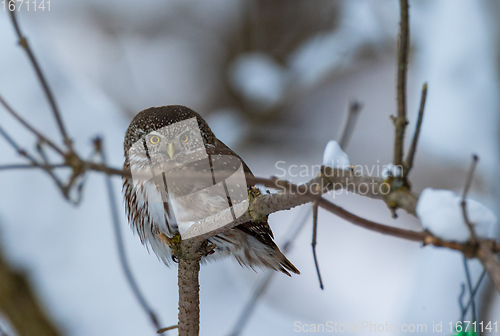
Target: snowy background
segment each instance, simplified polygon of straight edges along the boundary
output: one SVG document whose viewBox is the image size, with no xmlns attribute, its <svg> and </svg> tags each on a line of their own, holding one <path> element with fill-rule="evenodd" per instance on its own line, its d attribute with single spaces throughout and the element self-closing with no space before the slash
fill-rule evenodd
<svg viewBox="0 0 500 336">
<path fill-rule="evenodd" d="M 393 127 L 388 116 L 395 112 L 395 61 L 399 8 L 396 0 L 372 1 L 368 0 L 266 1 L 178 0 L 144 1 L 52 0 L 50 12 L 21 11 L 18 17 L 54 91 L 68 129 L 80 154 L 90 153 L 92 136 L 103 135 L 111 166 L 120 167 L 123 159 L 123 135 L 134 114 L 150 106 L 180 104 L 189 106 L 205 116 L 217 136 L 239 153 L 258 177 L 281 173 L 274 164 L 282 160 L 288 165 L 321 165 L 324 146 L 339 135 L 349 100 L 358 99 L 365 104 L 347 151 L 352 165 L 386 165 L 392 158 Z M 459 319 L 458 295 L 465 278 L 460 253 L 427 247 L 360 229 L 321 210 L 317 252 L 326 290 L 320 291 L 311 253 L 311 223 L 297 237 L 289 258 L 303 274 L 291 278 L 276 274 L 267 293 L 260 302 L 242 335 L 294 335 L 294 321 L 305 323 L 349 323 L 367 321 L 385 324 L 448 322 Z M 500 6 L 493 1 L 411 1 L 412 45 L 409 78 L 409 134 L 413 133 L 423 81 L 430 83 L 420 145 L 412 177 L 415 192 L 431 187 L 461 192 L 473 152 L 481 158 L 470 196 L 488 206 L 498 217 L 498 135 Z M 26 270 L 50 315 L 68 335 L 154 335 L 155 331 L 132 295 L 119 267 L 103 176 L 94 173 L 87 179 L 83 203 L 76 208 L 64 201 L 50 179 L 43 172 L 13 171 L 0 173 L 0 245 L 13 265 Z M 229 259 L 201 267 L 201 329 L 203 335 L 227 335 L 263 273 L 241 268 Z M 18 46 L 8 15 L 0 12 L 0 93 L 22 114 L 46 134 L 60 142 L 55 123 L 27 57 Z M 125 242 L 131 265 L 144 293 L 165 326 L 177 323 L 177 270 L 165 267 L 138 242 L 121 216 Z M 383 223 L 418 230 L 419 222 L 402 212 L 394 221 L 383 203 L 352 195 L 335 195 L 335 203 L 361 216 Z M 485 282 L 480 304 L 483 320 L 497 320 L 500 315 L 500 296 Z M 271 215 L 270 222 L 279 246 L 301 209 Z M 35 139 L 1 109 L 0 124 L 20 142 L 30 147 Z M 2 139 L 0 165 L 22 161 Z M 290 176 L 300 171 L 295 168 L 287 178 L 297 183 L 313 176 Z M 473 262 L 474 280 L 480 275 L 480 265 Z M 120 193 L 120 180 L 114 179 L 115 192 Z"/>
</svg>

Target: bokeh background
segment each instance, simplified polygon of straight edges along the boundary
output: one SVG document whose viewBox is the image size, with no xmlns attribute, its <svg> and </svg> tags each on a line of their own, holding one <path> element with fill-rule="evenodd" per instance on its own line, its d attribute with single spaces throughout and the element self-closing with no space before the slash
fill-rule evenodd
<svg viewBox="0 0 500 336">
<path fill-rule="evenodd" d="M 325 144 L 340 135 L 349 102 L 357 98 L 364 106 L 347 151 L 353 164 L 379 167 L 390 162 L 392 156 L 393 128 L 389 116 L 395 112 L 396 51 L 399 14 L 398 1 L 342 0 L 165 0 L 51 1 L 50 12 L 20 10 L 18 19 L 35 52 L 54 91 L 68 129 L 80 154 L 90 153 L 92 137 L 102 135 L 111 165 L 119 168 L 123 161 L 123 137 L 129 122 L 138 111 L 152 106 L 183 104 L 203 114 L 218 137 L 240 154 L 258 177 L 280 174 L 275 162 L 286 161 L 285 165 L 320 165 Z M 310 324 L 331 321 L 345 324 L 365 321 L 386 324 L 449 322 L 459 319 L 458 295 L 465 277 L 460 254 L 365 231 L 320 210 L 318 254 L 326 290 L 319 289 L 311 251 L 312 224 L 308 223 L 296 239 L 288 258 L 303 272 L 299 277 L 275 276 L 242 335 L 294 335 L 294 321 Z M 471 195 L 498 214 L 499 190 L 498 170 L 500 5 L 497 1 L 410 0 L 411 42 L 408 99 L 410 136 L 413 132 L 423 82 L 428 81 L 429 91 L 420 144 L 412 177 L 415 192 L 428 187 L 462 190 L 473 152 L 481 157 Z M 9 171 L 0 173 L 0 246 L 14 266 L 28 271 L 31 281 L 51 317 L 69 335 L 151 335 L 155 332 L 131 293 L 119 266 L 103 175 L 91 173 L 86 183 L 83 202 L 78 208 L 66 203 L 45 173 L 36 171 Z M 203 335 L 228 335 L 256 285 L 266 272 L 242 269 L 234 260 L 228 259 L 201 267 L 201 329 Z M 16 45 L 16 36 L 6 11 L 0 14 L 0 93 L 22 114 L 52 138 L 61 141 L 41 87 L 23 50 Z M 177 269 L 164 267 L 133 235 L 120 211 L 127 252 L 139 284 L 165 326 L 177 323 Z M 402 212 L 395 221 L 383 203 L 352 195 L 327 196 L 357 215 L 395 226 L 419 230 L 418 221 Z M 478 298 L 482 319 L 496 321 L 500 315 L 500 297 L 486 281 Z M 302 210 L 298 208 L 270 216 L 270 223 L 280 246 Z M 35 139 L 2 110 L 0 122 L 20 142 L 32 150 Z M 0 143 L 0 164 L 23 162 L 3 139 Z M 283 177 L 299 183 L 314 176 L 294 176 L 298 169 Z M 473 277 L 477 280 L 482 267 L 473 262 Z M 119 194 L 121 181 L 115 177 L 114 187 Z"/>
</svg>

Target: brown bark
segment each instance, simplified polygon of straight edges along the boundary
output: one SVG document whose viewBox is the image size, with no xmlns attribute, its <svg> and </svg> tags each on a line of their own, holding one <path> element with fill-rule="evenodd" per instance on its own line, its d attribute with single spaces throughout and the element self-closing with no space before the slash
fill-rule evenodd
<svg viewBox="0 0 500 336">
<path fill-rule="evenodd" d="M 179 309 L 178 320 L 179 336 L 195 336 L 199 335 L 199 321 L 200 317 L 199 304 L 199 276 L 201 255 L 198 250 L 199 244 L 195 238 L 181 243 L 181 255 L 179 256 L 178 273 L 179 303 Z"/>
</svg>

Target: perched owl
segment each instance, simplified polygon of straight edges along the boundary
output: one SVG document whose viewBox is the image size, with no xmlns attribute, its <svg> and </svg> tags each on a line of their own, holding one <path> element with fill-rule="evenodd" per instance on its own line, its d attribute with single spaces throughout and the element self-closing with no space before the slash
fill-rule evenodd
<svg viewBox="0 0 500 336">
<path fill-rule="evenodd" d="M 160 260 L 167 264 L 173 259 L 171 251 L 165 243 L 158 238 L 157 234 L 162 233 L 170 237 L 180 234 L 182 238 L 194 236 L 199 231 L 208 232 L 215 226 L 221 226 L 238 218 L 246 209 L 249 197 L 260 195 L 259 189 L 246 183 L 246 176 L 254 176 L 241 158 L 214 135 L 206 122 L 199 114 L 184 106 L 173 105 L 146 109 L 138 113 L 127 129 L 124 144 L 125 159 L 124 170 L 131 170 L 133 179 L 123 178 L 123 188 L 126 212 L 131 226 L 146 247 L 150 246 Z M 283 255 L 273 240 L 273 234 L 266 218 L 258 221 L 250 221 L 211 237 L 208 241 L 216 245 L 214 253 L 203 257 L 201 261 L 214 260 L 222 256 L 233 255 L 241 265 L 253 268 L 257 266 L 278 270 L 288 275 L 292 272 L 297 274 L 301 272 Z M 151 178 L 134 179 L 134 174 L 142 174 Z"/>
</svg>

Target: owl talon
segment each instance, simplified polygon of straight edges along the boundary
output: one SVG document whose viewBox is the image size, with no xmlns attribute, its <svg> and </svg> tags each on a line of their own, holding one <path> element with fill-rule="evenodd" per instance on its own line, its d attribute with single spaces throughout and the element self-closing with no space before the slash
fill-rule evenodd
<svg viewBox="0 0 500 336">
<path fill-rule="evenodd" d="M 205 257 L 211 255 L 215 253 L 215 250 L 217 246 L 215 245 L 217 244 L 211 244 L 207 246 L 207 249 L 211 249 L 205 254 Z"/>
<path fill-rule="evenodd" d="M 210 243 L 207 241 L 206 241 L 202 243 L 202 244 L 199 251 L 203 258 L 204 257 L 205 257 L 214 253 L 215 253 L 216 244 L 212 243 Z"/>
</svg>

